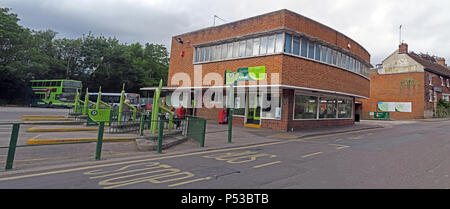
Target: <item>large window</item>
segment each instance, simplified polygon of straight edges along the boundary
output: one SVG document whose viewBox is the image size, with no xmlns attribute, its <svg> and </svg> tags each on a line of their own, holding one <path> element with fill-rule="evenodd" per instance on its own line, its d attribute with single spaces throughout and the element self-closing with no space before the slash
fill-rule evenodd
<svg viewBox="0 0 450 209">
<path fill-rule="evenodd" d="M 284 51 L 288 53 L 291 53 L 292 48 L 291 44 L 292 46 L 292 35 L 288 34 L 286 34 L 285 41 L 285 47 Z"/>
<path fill-rule="evenodd" d="M 321 97 L 320 99 L 319 114 L 319 118 L 321 119 L 336 118 L 336 100 L 333 98 Z"/>
<path fill-rule="evenodd" d="M 320 61 L 321 51 L 321 46 L 318 44 L 316 44 L 315 53 L 315 60 Z"/>
<path fill-rule="evenodd" d="M 268 93 L 266 94 L 262 94 L 266 96 L 265 100 L 263 97 L 262 106 L 262 116 L 263 118 L 280 119 L 281 117 L 281 99 L 280 94 L 272 94 Z"/>
<path fill-rule="evenodd" d="M 267 47 L 268 41 L 268 37 L 263 37 L 261 38 L 260 53 L 262 55 L 267 54 Z"/>
<path fill-rule="evenodd" d="M 310 42 L 308 42 L 308 58 L 313 59 L 314 59 L 314 51 L 315 47 L 314 43 Z"/>
<path fill-rule="evenodd" d="M 253 51 L 252 55 L 254 56 L 258 56 L 259 55 L 260 45 L 260 38 L 257 38 L 253 40 Z"/>
<path fill-rule="evenodd" d="M 294 119 L 316 119 L 317 117 L 317 102 L 318 98 L 314 96 L 297 95 L 296 93 L 295 97 L 294 114 Z"/>
<path fill-rule="evenodd" d="M 298 55 L 300 55 L 300 41 L 299 37 L 294 37 L 293 40 L 293 54 Z"/>
<path fill-rule="evenodd" d="M 348 99 L 339 99 L 337 100 L 338 106 L 338 118 L 351 118 L 352 116 L 352 100 Z"/>
<path fill-rule="evenodd" d="M 248 56 L 252 56 L 253 52 L 253 40 L 251 39 L 249 40 L 247 40 L 246 43 L 246 51 L 245 55 Z"/>
<path fill-rule="evenodd" d="M 235 105 L 233 111 L 233 115 L 244 116 L 245 116 L 245 94 L 235 94 L 234 105 Z"/>
<path fill-rule="evenodd" d="M 276 37 L 276 43 L 275 48 L 276 46 L 275 51 L 276 53 L 283 52 L 284 46 L 284 35 L 282 32 L 281 34 L 277 34 Z"/>
<path fill-rule="evenodd" d="M 307 43 L 309 42 L 305 39 L 301 39 L 301 56 L 306 57 L 307 57 L 307 52 L 308 48 Z"/>
<path fill-rule="evenodd" d="M 241 57 L 244 57 L 245 55 L 246 42 L 244 41 L 240 41 L 239 44 L 239 55 L 237 56 Z"/>
<path fill-rule="evenodd" d="M 271 35 L 273 36 L 269 36 L 268 39 L 267 54 L 272 54 L 274 53 L 275 43 L 275 35 Z"/>
</svg>

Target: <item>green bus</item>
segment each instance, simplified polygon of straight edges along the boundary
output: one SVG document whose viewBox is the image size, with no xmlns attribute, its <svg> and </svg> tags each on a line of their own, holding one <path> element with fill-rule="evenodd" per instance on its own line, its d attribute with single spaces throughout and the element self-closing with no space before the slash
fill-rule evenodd
<svg viewBox="0 0 450 209">
<path fill-rule="evenodd" d="M 43 107 L 52 107 L 57 106 L 66 107 L 70 107 L 74 105 L 76 94 L 77 92 L 81 92 L 82 85 L 82 81 L 72 80 L 30 80 L 30 86 L 32 91 L 32 95 L 31 106 Z"/>
</svg>

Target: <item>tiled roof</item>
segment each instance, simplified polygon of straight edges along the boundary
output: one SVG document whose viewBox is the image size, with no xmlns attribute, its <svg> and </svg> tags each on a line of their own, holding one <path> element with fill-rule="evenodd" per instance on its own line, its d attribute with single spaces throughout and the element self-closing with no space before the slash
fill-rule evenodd
<svg viewBox="0 0 450 209">
<path fill-rule="evenodd" d="M 425 70 L 441 75 L 445 76 L 450 77 L 450 69 L 446 67 L 441 65 L 427 60 L 422 58 L 418 55 L 413 52 L 409 52 L 408 55 L 413 59 L 425 67 Z"/>
</svg>

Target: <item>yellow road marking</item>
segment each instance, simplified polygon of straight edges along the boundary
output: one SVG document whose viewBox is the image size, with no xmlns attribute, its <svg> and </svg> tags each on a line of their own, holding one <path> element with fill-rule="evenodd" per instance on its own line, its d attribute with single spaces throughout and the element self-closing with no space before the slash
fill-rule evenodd
<svg viewBox="0 0 450 209">
<path fill-rule="evenodd" d="M 301 158 L 305 158 L 310 157 L 316 155 L 322 154 L 324 152 L 316 152 L 314 153 L 313 153 L 301 156 Z"/>
<path fill-rule="evenodd" d="M 135 163 L 144 162 L 154 161 L 159 160 L 176 158 L 190 156 L 227 151 L 238 150 L 253 148 L 260 147 L 275 145 L 302 141 L 308 139 L 322 138 L 325 137 L 330 136 L 343 135 L 351 133 L 369 131 L 373 131 L 377 129 L 383 129 L 381 128 L 374 129 L 369 129 L 349 132 L 318 136 L 309 137 L 301 139 L 296 139 L 286 140 L 275 142 L 260 144 L 241 147 L 228 148 L 215 150 L 203 151 L 190 153 L 170 155 L 163 156 L 150 159 L 145 159 L 130 161 L 103 164 L 90 166 L 81 167 L 68 169 L 59 170 L 44 172 L 40 173 L 28 174 L 20 176 L 16 176 L 0 178 L 0 181 L 4 181 L 21 179 L 41 176 L 58 174 L 72 172 L 80 171 L 97 168 L 114 166 L 119 165 Z"/>
<path fill-rule="evenodd" d="M 283 161 L 274 161 L 276 162 L 272 162 L 258 165 L 252 167 L 255 168 L 259 168 L 275 164 L 281 163 Z"/>
</svg>

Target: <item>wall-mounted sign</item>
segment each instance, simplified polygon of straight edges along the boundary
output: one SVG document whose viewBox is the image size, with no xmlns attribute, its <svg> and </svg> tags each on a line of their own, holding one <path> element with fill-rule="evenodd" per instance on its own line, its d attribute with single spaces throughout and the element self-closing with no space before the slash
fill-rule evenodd
<svg viewBox="0 0 450 209">
<path fill-rule="evenodd" d="M 380 111 L 389 112 L 412 112 L 412 103 L 410 102 L 378 102 L 378 108 Z"/>
<path fill-rule="evenodd" d="M 265 66 L 256 66 L 258 67 L 239 68 L 236 72 L 227 70 L 225 72 L 225 84 L 231 84 L 236 83 L 239 81 L 250 81 L 265 80 L 266 76 L 266 73 Z"/>
</svg>

